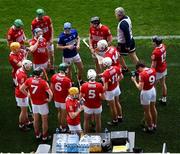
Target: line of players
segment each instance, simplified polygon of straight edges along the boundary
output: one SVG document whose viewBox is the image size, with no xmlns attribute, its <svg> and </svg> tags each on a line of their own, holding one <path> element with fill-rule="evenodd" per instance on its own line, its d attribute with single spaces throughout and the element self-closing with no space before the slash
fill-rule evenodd
<svg viewBox="0 0 180 154">
<path fill-rule="evenodd" d="M 123 77 L 120 67 L 119 58 L 122 58 L 116 48 L 108 45 L 112 40 L 112 36 L 108 27 L 101 24 L 98 17 L 91 18 L 90 37 L 90 51 L 91 51 L 96 63 L 96 70 L 99 76 L 102 76 L 103 84 L 96 89 L 102 89 L 97 92 L 94 84 L 96 76 L 96 72 L 93 70 L 89 70 L 87 75 L 89 80 L 88 85 L 82 87 L 80 93 L 80 98 L 85 98 L 85 105 L 76 111 L 78 105 L 76 101 L 74 108 L 69 105 L 69 108 L 66 108 L 68 113 L 69 119 L 79 119 L 79 114 L 84 108 L 84 131 L 89 133 L 89 124 L 88 122 L 91 118 L 96 120 L 96 131 L 100 133 L 101 127 L 101 115 L 102 109 L 100 104 L 100 99 L 106 99 L 109 103 L 112 115 L 112 121 L 107 123 L 110 125 L 117 125 L 117 123 L 122 121 L 122 113 L 121 106 L 119 102 L 120 89 L 119 88 L 119 82 Z M 141 89 L 141 104 L 143 105 L 145 116 L 145 120 L 147 123 L 146 131 L 151 131 L 156 128 L 157 120 L 157 112 L 155 107 L 156 93 L 154 87 L 156 80 L 162 82 L 163 96 L 162 101 L 166 102 L 167 89 L 165 82 L 165 77 L 167 73 L 166 64 L 166 50 L 161 38 L 156 36 L 153 39 L 154 46 L 155 48 L 152 55 L 152 68 L 146 68 L 143 63 L 136 62 L 136 68 L 139 72 L 139 81 L 137 82 L 135 77 L 132 77 L 132 80 L 140 91 Z M 25 89 L 30 86 L 32 91 L 31 94 L 36 93 L 36 86 L 32 86 L 32 81 L 26 85 L 22 83 L 26 82 L 27 76 L 24 79 L 21 74 L 18 78 L 18 73 L 23 71 L 16 70 L 22 65 L 20 69 L 26 72 L 31 64 L 31 62 L 23 59 L 26 59 L 28 53 L 24 50 L 25 48 L 24 44 L 25 36 L 21 28 L 23 24 L 21 20 L 17 19 L 14 23 L 13 30 L 17 30 L 22 32 L 21 35 L 18 31 L 18 41 L 21 37 L 22 39 L 19 44 L 12 39 L 11 33 L 8 33 L 8 41 L 10 45 L 11 51 L 9 60 L 13 67 L 13 79 L 20 89 L 21 84 L 25 87 L 22 90 L 26 96 L 29 95 Z M 51 66 L 49 67 L 53 69 L 53 60 L 49 59 L 48 49 L 52 49 L 52 35 L 53 30 L 51 21 L 49 24 L 51 28 L 47 27 L 44 29 L 51 29 L 51 36 L 47 45 L 45 35 L 45 30 L 38 27 L 33 30 L 34 37 L 31 41 L 28 50 L 37 55 L 33 56 L 34 78 L 34 82 L 40 83 L 39 78 L 42 74 L 41 70 L 36 70 L 37 68 L 42 67 L 47 69 L 50 62 Z M 80 46 L 80 40 L 77 31 L 71 29 L 71 23 L 64 23 L 64 33 L 61 34 L 59 38 L 58 47 L 63 50 L 63 61 L 68 64 L 68 70 L 71 63 L 76 63 L 79 69 L 78 79 L 81 80 L 81 76 L 83 67 L 79 54 L 76 53 Z M 66 131 L 65 122 L 65 104 L 61 105 L 65 100 L 61 98 L 55 103 L 58 110 L 58 117 L 62 131 Z M 48 127 L 47 120 L 47 113 L 48 115 L 47 107 L 42 111 L 46 113 L 41 113 L 41 109 L 32 107 L 35 114 L 39 112 L 42 116 L 43 139 L 45 140 L 48 138 L 47 131 Z M 20 127 L 27 129 L 26 124 L 29 125 L 30 123 L 27 117 L 26 109 L 22 108 L 20 116 Z M 69 88 L 69 95 L 73 97 L 69 99 L 69 104 L 71 104 L 79 92 L 77 88 Z M 37 138 L 41 136 L 38 127 L 37 128 L 39 119 L 38 114 L 34 118 L 34 125 L 35 133 Z M 49 97 L 45 102 L 49 102 L 52 98 L 52 93 L 47 84 L 43 83 L 45 88 L 39 88 L 43 89 L 47 92 Z M 37 9 L 37 17 L 34 22 L 44 18 L 44 11 L 41 9 Z M 56 96 L 55 89 L 61 91 L 61 84 L 57 83 L 51 85 L 54 95 L 54 100 Z M 16 97 L 16 101 L 20 104 L 28 101 L 17 94 Z M 89 106 L 86 104 L 88 99 L 93 99 L 99 97 L 95 102 L 99 102 Z M 75 127 L 71 127 L 71 121 L 68 124 L 71 131 L 77 130 L 81 130 L 79 126 Z M 37 103 L 39 98 L 45 98 L 46 95 L 40 92 L 42 96 L 36 98 L 35 101 L 30 100 Z M 75 49 L 74 55 L 69 57 L 68 52 L 73 50 Z M 102 70 L 102 66 L 107 67 L 101 75 Z M 118 8 L 115 11 L 116 16 L 119 15 Z M 60 74 L 65 73 L 65 70 L 60 69 Z M 45 52 L 47 54 L 44 57 L 40 54 Z M 88 87 L 95 88 L 87 91 Z M 55 78 L 59 78 L 60 81 L 62 77 L 53 77 Z M 119 9 L 122 14 L 122 8 Z M 75 38 L 71 38 L 73 34 Z M 66 43 L 66 39 L 70 39 Z M 66 95 L 68 89 L 66 87 Z M 46 48 L 48 44 L 50 47 Z M 96 116 L 90 116 L 91 114 Z M 155 72 L 156 69 L 157 75 Z M 67 72 L 70 74 L 70 71 Z"/>
</svg>

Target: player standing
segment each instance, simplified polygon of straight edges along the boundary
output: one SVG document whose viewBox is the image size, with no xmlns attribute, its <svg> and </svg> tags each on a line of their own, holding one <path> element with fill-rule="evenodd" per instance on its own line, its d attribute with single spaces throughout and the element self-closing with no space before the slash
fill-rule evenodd
<svg viewBox="0 0 180 154">
<path fill-rule="evenodd" d="M 117 28 L 117 33 L 118 47 L 117 47 L 119 51 L 121 56 L 120 56 L 121 63 L 125 72 L 129 70 L 128 69 L 123 57 L 122 56 L 124 56 L 129 55 L 129 56 L 134 64 L 136 65 L 139 60 L 136 54 L 135 50 L 135 42 L 133 38 L 132 31 L 132 24 L 131 20 L 125 13 L 124 9 L 121 7 L 119 7 L 115 9 L 115 14 L 116 18 L 119 22 Z"/>
<path fill-rule="evenodd" d="M 121 72 L 121 67 L 113 66 L 112 67 L 112 62 L 111 58 L 107 57 L 103 59 L 103 66 L 107 69 L 101 74 L 104 85 L 105 95 L 105 97 L 109 104 L 112 115 L 112 121 L 106 123 L 109 125 L 114 126 L 118 124 L 118 122 L 122 122 L 122 108 L 119 99 L 119 97 L 121 93 L 119 86 L 119 82 L 123 77 L 122 73 Z"/>
<path fill-rule="evenodd" d="M 49 136 L 48 135 L 48 112 L 49 114 L 48 102 L 50 102 L 53 96 L 52 92 L 47 82 L 40 77 L 43 75 L 43 70 L 40 68 L 36 68 L 33 72 L 33 77 L 28 78 L 25 82 L 21 87 L 20 89 L 24 94 L 29 96 L 31 99 L 32 108 L 33 112 L 34 122 L 34 127 L 35 137 L 37 140 L 41 140 L 41 134 L 42 136 L 42 141 L 45 142 L 52 138 Z M 39 115 L 41 116 L 42 122 L 42 134 L 41 133 L 39 129 Z"/>
<path fill-rule="evenodd" d="M 166 79 L 167 71 L 166 54 L 166 46 L 162 43 L 162 39 L 160 37 L 156 36 L 154 36 L 152 40 L 153 42 L 154 49 L 152 53 L 151 60 L 152 58 L 152 62 L 151 67 L 154 68 L 155 68 L 156 72 L 156 83 L 160 82 L 160 83 L 162 87 L 162 97 L 159 101 L 164 105 L 166 105 L 167 101 L 166 99 L 167 93 Z"/>
<path fill-rule="evenodd" d="M 11 43 L 14 42 L 19 42 L 21 46 L 21 48 L 25 49 L 23 48 L 25 48 L 24 44 L 26 40 L 26 38 L 23 28 L 24 25 L 21 19 L 17 19 L 14 21 L 14 25 L 13 23 L 12 27 L 9 28 L 7 35 L 7 40 L 9 47 Z"/>
<path fill-rule="evenodd" d="M 78 72 L 78 79 L 80 83 L 82 82 L 83 64 L 78 51 L 80 48 L 80 38 L 78 34 L 77 30 L 73 29 L 72 30 L 71 23 L 67 22 L 65 23 L 64 24 L 64 32 L 62 32 L 59 36 L 59 38 L 57 48 L 63 50 L 63 62 L 69 65 L 69 66 L 68 70 L 69 68 L 68 75 L 71 79 L 72 78 L 71 73 L 72 72 L 71 69 L 72 69 L 71 67 L 73 63 L 77 66 Z"/>
<path fill-rule="evenodd" d="M 25 58 L 26 57 L 26 53 L 22 48 L 21 50 L 21 46 L 19 42 L 12 42 L 10 45 L 10 49 L 11 51 L 9 55 L 9 63 L 11 64 L 12 68 L 12 75 L 13 81 L 16 85 L 15 74 L 18 68 L 20 68 L 22 66 L 22 62 Z"/>
<path fill-rule="evenodd" d="M 156 72 L 154 68 L 147 68 L 143 63 L 139 62 L 136 66 L 136 69 L 139 73 L 139 82 L 136 81 L 136 77 L 134 77 L 132 76 L 131 78 L 135 85 L 141 92 L 140 97 L 141 105 L 142 105 L 144 110 L 144 114 L 145 120 L 147 124 L 147 129 L 146 127 L 142 130 L 149 133 L 151 133 L 156 129 L 157 123 L 157 112 L 155 104 L 156 100 L 156 91 L 154 87 L 156 79 Z"/>
<path fill-rule="evenodd" d="M 96 65 L 96 69 L 97 73 L 100 73 L 101 69 L 101 66 L 99 66 L 103 63 L 99 63 L 97 58 L 95 54 L 96 51 L 95 50 L 97 47 L 97 43 L 98 41 L 103 39 L 107 41 L 109 45 L 111 44 L 112 40 L 112 35 L 109 28 L 105 25 L 101 24 L 100 19 L 99 17 L 95 16 L 96 17 L 92 17 L 90 21 L 91 23 L 89 31 L 89 46 L 91 53 Z"/>
<path fill-rule="evenodd" d="M 27 108 L 29 105 L 29 100 L 28 96 L 23 94 L 20 90 L 21 85 L 26 81 L 28 77 L 27 74 L 29 70 L 30 72 L 30 70 L 32 66 L 32 62 L 29 60 L 23 60 L 22 63 L 22 67 L 21 67 L 17 70 L 15 74 L 16 84 L 15 93 L 15 97 L 17 104 L 21 109 L 21 111 L 19 117 L 19 126 L 20 130 L 25 131 L 27 131 L 31 129 L 27 126 L 30 126 L 32 124 L 29 119 L 28 116 Z"/>
<path fill-rule="evenodd" d="M 34 38 L 29 42 L 30 46 L 29 50 L 31 51 L 33 59 L 33 69 L 37 69 L 35 68 L 41 67 L 45 69 L 49 68 L 48 67 L 48 52 L 46 39 L 43 37 L 43 33 L 42 29 L 38 28 L 37 27 L 34 31 Z"/>
<path fill-rule="evenodd" d="M 53 25 L 50 17 L 46 15 L 45 14 L 44 10 L 42 9 L 37 9 L 36 11 L 37 17 L 32 21 L 31 28 L 33 36 L 34 36 L 34 30 L 37 28 L 41 28 L 43 32 L 43 37 L 46 39 L 48 52 L 49 56 L 50 66 L 50 71 L 54 72 L 54 49 L 53 40 L 54 34 Z"/>
<path fill-rule="evenodd" d="M 71 81 L 66 75 L 68 67 L 68 65 L 64 63 L 61 63 L 59 66 L 59 73 L 53 75 L 51 79 L 51 88 L 54 95 L 54 99 L 55 107 L 56 107 L 58 111 L 58 115 L 59 127 L 62 133 L 67 131 L 67 125 L 66 120 L 65 118 L 67 114 L 66 113 L 66 107 L 65 100 L 68 95 L 68 91 L 71 86 Z"/>
<path fill-rule="evenodd" d="M 79 91 L 77 87 L 71 87 L 69 90 L 69 94 L 65 101 L 66 103 L 67 118 L 66 118 L 69 129 L 71 133 L 81 133 L 82 131 L 81 125 L 80 122 L 80 113 L 83 109 L 83 105 L 80 105 L 79 98 L 78 100 L 79 96 Z"/>
<path fill-rule="evenodd" d="M 92 115 L 96 116 L 95 117 L 96 129 L 96 133 L 100 133 L 101 131 L 101 114 L 102 110 L 101 99 L 105 99 L 104 93 L 103 86 L 102 84 L 95 81 L 97 75 L 95 70 L 93 69 L 89 69 L 87 73 L 87 77 L 89 81 L 83 84 L 82 84 L 80 92 L 80 97 L 85 99 L 84 108 L 84 132 L 86 133 L 90 133 L 89 130 L 89 122 Z"/>
</svg>

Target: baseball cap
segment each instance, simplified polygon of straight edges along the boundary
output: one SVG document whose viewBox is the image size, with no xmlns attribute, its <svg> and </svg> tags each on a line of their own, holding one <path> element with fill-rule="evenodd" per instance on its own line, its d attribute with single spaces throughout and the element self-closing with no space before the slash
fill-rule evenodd
<svg viewBox="0 0 180 154">
<path fill-rule="evenodd" d="M 64 29 L 71 29 L 71 23 L 70 22 L 66 22 L 65 24 L 64 22 Z"/>
</svg>

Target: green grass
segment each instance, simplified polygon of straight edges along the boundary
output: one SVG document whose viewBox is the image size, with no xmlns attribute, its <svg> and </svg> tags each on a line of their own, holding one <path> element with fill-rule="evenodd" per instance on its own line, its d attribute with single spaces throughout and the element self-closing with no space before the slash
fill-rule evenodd
<svg viewBox="0 0 180 154">
<path fill-rule="evenodd" d="M 133 19 L 133 30 L 135 35 L 152 35 L 156 34 L 167 35 L 180 35 L 179 8 L 179 0 L 168 0 L 164 1 L 160 0 L 151 1 L 147 0 L 143 1 L 139 0 L 134 1 L 132 0 L 112 0 L 114 1 L 106 0 L 103 1 L 99 0 L 96 1 L 92 0 L 87 1 L 79 0 L 60 0 L 62 1 L 54 0 L 49 1 L 45 0 L 33 0 L 21 0 L 17 1 L 11 0 L 0 1 L 0 13 L 2 17 L 0 27 L 0 38 L 4 38 L 7 30 L 16 18 L 20 18 L 24 21 L 25 27 L 25 31 L 28 37 L 31 37 L 30 28 L 30 24 L 35 15 L 35 10 L 38 8 L 44 8 L 48 15 L 52 17 L 55 29 L 55 36 L 56 38 L 61 30 L 62 32 L 62 26 L 65 21 L 71 21 L 78 30 L 81 36 L 88 36 L 89 20 L 91 16 L 98 15 L 102 18 L 102 23 L 107 24 L 115 36 L 117 23 L 114 17 L 114 8 L 121 5 L 125 8 L 127 13 Z M 172 67 L 170 64 L 179 64 L 179 55 L 180 44 L 179 40 L 166 40 L 165 42 L 167 46 L 168 76 L 167 80 L 168 92 L 168 106 L 164 107 L 158 105 L 158 130 L 156 134 L 150 135 L 142 133 L 139 126 L 143 113 L 142 108 L 139 102 L 139 93 L 131 81 L 129 76 L 125 76 L 125 78 L 121 83 L 122 94 L 121 99 L 125 121 L 121 125 L 114 129 L 108 128 L 111 130 L 121 130 L 136 131 L 136 146 L 143 148 L 145 152 L 160 152 L 163 142 L 167 143 L 169 152 L 180 152 L 179 143 L 180 133 L 179 125 L 180 121 L 179 117 L 180 109 L 180 97 L 179 92 L 180 82 L 180 75 L 179 66 Z M 0 64 L 0 105 L 1 103 L 0 112 L 0 152 L 30 152 L 36 149 L 38 145 L 35 142 L 33 136 L 33 131 L 26 133 L 20 132 L 17 127 L 19 110 L 16 109 L 16 103 L 14 97 L 14 91 L 12 86 L 10 65 L 8 63 L 8 58 L 9 50 L 6 45 L 6 43 L 0 43 Z M 146 61 L 149 66 L 150 63 L 150 57 L 152 50 L 152 45 L 150 40 L 141 40 L 136 41 L 137 53 L 140 58 Z M 88 69 L 94 66 L 88 50 L 82 42 L 80 53 L 84 63 L 85 68 L 84 79 L 87 69 Z M 57 113 L 53 103 L 50 103 L 50 110 L 49 121 L 50 131 L 52 134 L 57 126 Z M 106 121 L 110 119 L 109 109 L 104 102 L 102 116 L 103 130 L 106 126 Z M 61 52 L 57 50 L 55 52 L 56 61 L 55 62 L 57 66 L 61 61 Z M 158 87 L 158 96 L 160 96 L 160 87 Z M 126 58 L 128 64 L 132 63 Z"/>
</svg>

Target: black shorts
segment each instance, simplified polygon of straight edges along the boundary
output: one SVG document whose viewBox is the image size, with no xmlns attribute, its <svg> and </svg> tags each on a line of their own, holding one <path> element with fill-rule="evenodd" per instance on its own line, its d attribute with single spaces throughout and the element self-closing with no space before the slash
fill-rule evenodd
<svg viewBox="0 0 180 154">
<path fill-rule="evenodd" d="M 130 53 L 131 53 L 135 52 L 136 48 L 135 47 L 135 42 L 133 38 L 132 37 L 130 44 L 130 51 L 128 51 L 127 52 L 125 43 L 118 43 L 117 50 L 119 51 L 120 55 L 126 56 L 127 55 Z"/>
</svg>

